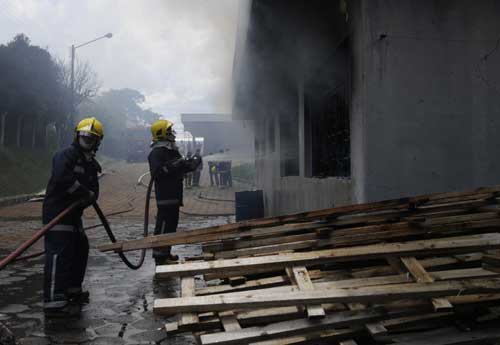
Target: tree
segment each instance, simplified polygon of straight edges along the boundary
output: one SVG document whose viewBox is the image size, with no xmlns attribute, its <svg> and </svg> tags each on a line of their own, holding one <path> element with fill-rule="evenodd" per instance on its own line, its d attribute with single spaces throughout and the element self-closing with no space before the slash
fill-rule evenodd
<svg viewBox="0 0 500 345">
<path fill-rule="evenodd" d="M 0 136 L 2 146 L 9 141 L 17 146 L 28 145 L 35 147 L 37 143 L 37 137 L 44 137 L 45 128 L 40 124 L 46 124 L 48 120 L 57 121 L 64 111 L 64 106 L 55 101 L 64 91 L 58 79 L 58 68 L 48 51 L 37 46 L 32 45 L 28 37 L 23 34 L 18 34 L 8 44 L 0 46 L 0 75 L 0 110 L 2 126 Z"/>
<path fill-rule="evenodd" d="M 141 106 L 145 100 L 145 96 L 137 90 L 125 88 L 117 90 L 112 89 L 103 93 L 92 101 L 84 101 L 79 108 L 80 117 L 93 116 L 97 117 L 103 124 L 105 131 L 105 138 L 102 149 L 104 153 L 117 158 L 125 158 L 127 145 L 127 131 L 128 127 L 142 126 L 146 127 L 159 118 L 161 114 L 158 114 L 149 109 L 145 109 Z"/>
<path fill-rule="evenodd" d="M 96 73 L 92 69 L 90 65 L 87 61 L 81 62 L 83 61 L 77 59 L 75 64 L 74 77 L 74 97 L 75 107 L 77 107 L 84 101 L 94 97 L 97 95 L 101 87 L 101 83 L 98 81 Z M 58 58 L 57 61 L 60 82 L 69 90 L 71 90 L 71 65 L 63 60 Z"/>
</svg>

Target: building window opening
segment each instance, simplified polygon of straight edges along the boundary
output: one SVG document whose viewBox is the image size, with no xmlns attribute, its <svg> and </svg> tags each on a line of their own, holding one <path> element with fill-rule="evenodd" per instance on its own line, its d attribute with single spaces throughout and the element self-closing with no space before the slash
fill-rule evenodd
<svg viewBox="0 0 500 345">
<path fill-rule="evenodd" d="M 350 120 L 348 99 L 346 94 L 347 89 L 343 84 L 342 86 L 318 99 L 314 96 L 306 95 L 305 104 L 305 116 L 308 129 L 309 140 L 310 150 L 309 150 L 311 166 L 309 172 L 310 177 L 351 177 L 350 127 Z"/>
</svg>

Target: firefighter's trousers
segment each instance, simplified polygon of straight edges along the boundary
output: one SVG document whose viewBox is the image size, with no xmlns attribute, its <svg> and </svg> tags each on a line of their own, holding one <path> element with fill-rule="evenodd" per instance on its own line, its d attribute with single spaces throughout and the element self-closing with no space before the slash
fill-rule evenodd
<svg viewBox="0 0 500 345">
<path fill-rule="evenodd" d="M 175 233 L 178 225 L 179 217 L 179 206 L 177 205 L 158 207 L 155 230 L 154 231 L 154 235 L 157 235 L 171 233 Z M 170 254 L 170 246 L 166 247 L 156 248 L 153 249 L 153 258 L 163 259 L 168 257 Z"/>
<path fill-rule="evenodd" d="M 82 228 L 81 224 L 76 226 L 72 225 L 58 224 L 45 235 L 45 254 L 44 305 L 45 308 L 55 308 L 64 307 L 67 301 L 68 292 L 81 289 L 85 274 L 88 259 L 89 247 L 88 239 Z"/>
</svg>

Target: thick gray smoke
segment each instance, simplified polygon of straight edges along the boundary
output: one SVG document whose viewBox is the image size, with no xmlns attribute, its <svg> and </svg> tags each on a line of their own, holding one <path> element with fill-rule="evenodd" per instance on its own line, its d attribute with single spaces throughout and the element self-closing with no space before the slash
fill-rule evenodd
<svg viewBox="0 0 500 345">
<path fill-rule="evenodd" d="M 109 40 L 103 40 L 77 50 L 77 57 L 88 61 L 97 74 L 104 89 L 134 88 L 146 95 L 146 105 L 152 107 L 154 111 L 169 115 L 185 112 L 226 112 L 230 110 L 229 87 L 233 60 L 238 1 L 228 0 L 161 0 L 141 1 L 125 0 L 117 2 L 113 0 L 69 1 L 60 0 L 52 1 L 7 0 L 0 2 L 0 42 L 6 43 L 18 33 L 25 33 L 34 44 L 46 47 L 55 55 L 68 60 L 70 44 L 80 44 L 109 32 L 115 36 Z"/>
</svg>

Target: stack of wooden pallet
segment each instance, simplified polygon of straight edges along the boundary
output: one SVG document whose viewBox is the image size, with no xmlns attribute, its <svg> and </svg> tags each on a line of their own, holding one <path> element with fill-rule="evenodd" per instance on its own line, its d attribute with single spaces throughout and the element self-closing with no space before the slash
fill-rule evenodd
<svg viewBox="0 0 500 345">
<path fill-rule="evenodd" d="M 343 207 L 195 230 L 102 246 L 101 251 L 124 251 L 188 243 L 202 243 L 204 257 L 174 265 L 157 266 L 156 278 L 181 277 L 181 298 L 156 299 L 154 312 L 161 315 L 179 314 L 179 320 L 166 325 L 167 333 L 192 332 L 200 344 L 413 344 L 496 344 L 500 339 L 500 257 L 497 252 L 500 247 L 500 186 L 465 192 L 445 193 Z"/>
</svg>

